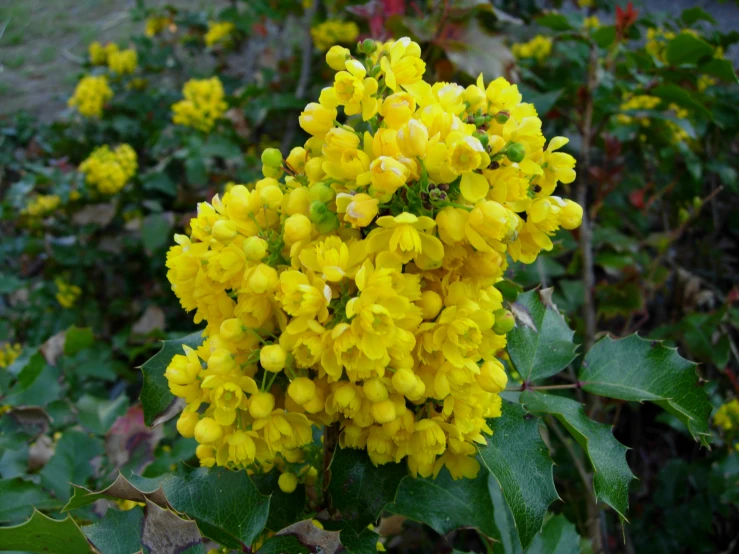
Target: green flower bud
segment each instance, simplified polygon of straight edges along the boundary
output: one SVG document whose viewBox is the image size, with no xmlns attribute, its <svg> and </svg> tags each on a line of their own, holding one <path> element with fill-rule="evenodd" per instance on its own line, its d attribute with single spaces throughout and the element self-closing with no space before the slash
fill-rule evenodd
<svg viewBox="0 0 739 554">
<path fill-rule="evenodd" d="M 321 223 L 330 213 L 329 209 L 324 203 L 319 200 L 315 200 L 310 204 L 309 213 L 309 218 L 313 224 L 317 224 Z"/>
<path fill-rule="evenodd" d="M 318 201 L 323 203 L 327 203 L 331 201 L 335 198 L 335 193 L 333 189 L 329 186 L 323 183 L 317 183 L 310 187 L 309 194 L 310 200 L 314 201 Z"/>
<path fill-rule="evenodd" d="M 267 148 L 262 152 L 261 157 L 262 165 L 273 168 L 281 168 L 283 160 L 281 152 L 275 148 Z"/>
<path fill-rule="evenodd" d="M 494 332 L 499 335 L 505 335 L 513 329 L 515 325 L 515 319 L 512 313 L 505 309 L 499 309 L 494 312 L 495 320 L 493 327 Z"/>
<path fill-rule="evenodd" d="M 509 118 L 509 114 L 505 112 L 500 112 L 494 116 L 497 123 L 501 124 L 505 124 L 508 120 Z"/>
<path fill-rule="evenodd" d="M 375 42 L 371 39 L 367 38 L 361 44 L 360 51 L 364 52 L 365 54 L 370 55 L 375 51 L 377 47 Z"/>
<path fill-rule="evenodd" d="M 509 144 L 506 150 L 506 155 L 511 162 L 518 163 L 524 160 L 525 154 L 525 149 L 523 145 L 519 143 L 514 142 Z"/>
<path fill-rule="evenodd" d="M 327 210 L 327 214 L 321 222 L 315 224 L 317 231 L 322 234 L 327 234 L 339 228 L 340 224 L 339 219 L 335 213 L 328 211 Z"/>
</svg>

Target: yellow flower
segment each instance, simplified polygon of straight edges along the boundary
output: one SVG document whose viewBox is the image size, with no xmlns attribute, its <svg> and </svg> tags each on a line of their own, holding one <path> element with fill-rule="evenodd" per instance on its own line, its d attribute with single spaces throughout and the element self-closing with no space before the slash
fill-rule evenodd
<svg viewBox="0 0 739 554">
<path fill-rule="evenodd" d="M 153 16 L 146 19 L 145 26 L 145 34 L 149 37 L 153 37 L 159 34 L 171 25 L 172 25 L 172 21 L 170 17 L 164 16 Z"/>
<path fill-rule="evenodd" d="M 55 284 L 57 288 L 57 293 L 55 296 L 57 300 L 62 307 L 67 309 L 72 308 L 82 293 L 82 290 L 79 286 L 70 284 L 65 281 L 61 278 L 55 278 Z"/>
<path fill-rule="evenodd" d="M 37 195 L 31 199 L 22 212 L 25 215 L 32 217 L 41 217 L 49 214 L 56 210 L 61 203 L 61 198 L 57 195 Z"/>
<path fill-rule="evenodd" d="M 371 182 L 372 186 L 370 190 L 373 195 L 382 199 L 386 199 L 392 196 L 398 188 L 402 187 L 410 177 L 410 171 L 406 166 L 393 158 L 386 156 L 381 156 L 373 160 L 370 166 Z"/>
<path fill-rule="evenodd" d="M 106 145 L 96 148 L 90 155 L 79 167 L 80 171 L 85 174 L 88 186 L 95 187 L 100 193 L 111 195 L 119 192 L 135 174 L 138 166 L 136 153 L 130 145 L 122 144 L 112 150 Z"/>
<path fill-rule="evenodd" d="M 338 44 L 349 44 L 355 41 L 359 34 L 359 29 L 355 22 L 345 22 L 338 20 L 326 20 L 310 30 L 316 48 L 321 51 L 326 51 L 332 46 Z"/>
<path fill-rule="evenodd" d="M 727 432 L 732 432 L 739 429 L 739 399 L 736 398 L 720 406 L 719 408 L 713 416 L 714 424 Z"/>
<path fill-rule="evenodd" d="M 425 63 L 421 58 L 421 53 L 420 46 L 407 37 L 403 37 L 397 41 L 389 48 L 387 56 L 381 59 L 381 66 L 384 77 L 385 83 L 391 90 L 396 91 L 403 85 L 410 85 L 419 82 L 422 78 L 425 71 Z"/>
<path fill-rule="evenodd" d="M 82 116 L 93 117 L 98 118 L 102 116 L 104 105 L 113 98 L 113 91 L 109 86 L 106 76 L 86 76 L 81 79 L 76 87 L 72 97 L 68 101 L 68 106 L 76 108 Z"/>
<path fill-rule="evenodd" d="M 114 73 L 121 75 L 131 74 L 136 70 L 138 58 L 136 50 L 132 49 L 128 49 L 109 54 L 107 58 L 107 63 L 110 70 Z"/>
<path fill-rule="evenodd" d="M 411 94 L 404 92 L 399 92 L 386 97 L 379 108 L 379 112 L 383 119 L 384 123 L 392 129 L 399 129 L 408 122 L 415 111 L 416 107 L 416 102 Z"/>
<path fill-rule="evenodd" d="M 514 44 L 511 49 L 514 56 L 519 59 L 526 58 L 534 58 L 538 63 L 542 61 L 550 55 L 552 48 L 552 42 L 551 38 L 541 35 L 537 35 L 532 39 L 525 43 Z"/>
<path fill-rule="evenodd" d="M 278 484 L 280 489 L 285 493 L 292 493 L 296 488 L 298 483 L 297 478 L 295 474 L 288 472 L 286 472 L 281 474 L 278 480 Z"/>
<path fill-rule="evenodd" d="M 339 45 L 334 45 L 327 51 L 326 58 L 327 64 L 333 69 L 337 71 L 344 70 L 347 60 L 351 59 L 351 54 L 349 50 Z"/>
<path fill-rule="evenodd" d="M 344 111 L 348 115 L 362 114 L 362 119 L 366 121 L 374 116 L 377 112 L 377 100 L 373 97 L 378 88 L 377 80 L 366 77 L 366 71 L 363 65 L 355 60 L 350 60 L 345 63 L 346 71 L 339 71 L 335 76 L 334 89 L 337 102 L 344 107 Z"/>
<path fill-rule="evenodd" d="M 6 368 L 12 364 L 20 355 L 22 351 L 22 346 L 18 344 L 5 343 L 0 349 L 0 368 Z"/>
<path fill-rule="evenodd" d="M 433 235 L 424 232 L 435 228 L 435 221 L 425 216 L 418 217 L 412 214 L 405 212 L 397 216 L 382 216 L 377 221 L 378 228 L 369 233 L 367 248 L 370 253 L 385 250 L 400 254 L 404 264 L 421 256 L 432 262 L 440 262 L 444 255 L 444 251 L 441 241 Z"/>
<path fill-rule="evenodd" d="M 345 215 L 343 220 L 355 227 L 367 227 L 374 219 L 378 213 L 378 207 L 379 201 L 364 193 L 355 194 L 339 193 L 336 198 L 337 212 Z"/>
<path fill-rule="evenodd" d="M 211 47 L 217 44 L 223 43 L 227 43 L 230 41 L 231 35 L 235 28 L 234 24 L 230 22 L 224 22 L 208 21 L 208 30 L 204 38 L 207 47 Z"/>
<path fill-rule="evenodd" d="M 179 101 L 172 106 L 174 124 L 192 127 L 207 133 L 212 129 L 218 119 L 222 117 L 228 106 L 221 81 L 216 77 L 200 80 L 192 79 L 186 82 L 183 89 L 184 100 Z"/>
</svg>

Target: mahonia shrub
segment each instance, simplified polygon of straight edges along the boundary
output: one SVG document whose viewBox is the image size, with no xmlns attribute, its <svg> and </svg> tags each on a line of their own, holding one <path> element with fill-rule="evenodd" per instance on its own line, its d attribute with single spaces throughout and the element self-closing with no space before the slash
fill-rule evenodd
<svg viewBox="0 0 739 554">
<path fill-rule="evenodd" d="M 340 447 L 366 450 L 374 465 L 405 460 L 412 475 L 428 477 L 447 467 L 454 479 L 477 476 L 476 444 L 485 444 L 492 431 L 485 420 L 501 416 L 500 396 L 508 380 L 500 360 L 513 319 L 495 286 L 507 266 L 507 258 L 532 264 L 541 250 L 552 249 L 551 237 L 559 228 L 574 229 L 581 223 L 582 208 L 553 194 L 558 183 L 574 180 L 574 158 L 558 151 L 568 140 L 557 136 L 547 144 L 534 105 L 523 102 L 517 87 L 500 77 L 486 85 L 483 76 L 466 88 L 454 83 L 426 83 L 420 46 L 406 37 L 385 43 L 362 42 L 357 59 L 340 45 L 330 49 L 326 60 L 336 72 L 334 80 L 299 116 L 300 125 L 311 137 L 301 146 L 293 148 L 285 160 L 276 148 L 262 153 L 264 178 L 251 185 L 231 184 L 225 194 L 199 204 L 188 235 L 177 235 L 167 257 L 168 277 L 183 308 L 205 323 L 205 343 L 174 357 L 165 372 L 171 392 L 188 403 L 176 424 L 180 434 L 197 439 L 199 463 L 265 472 L 275 468 L 309 482 L 318 472 L 311 464 L 312 427 L 338 425 Z M 279 482 L 284 491 L 294 489 L 297 478 L 283 476 Z M 337 122 L 342 110 L 347 123 Z"/>
</svg>

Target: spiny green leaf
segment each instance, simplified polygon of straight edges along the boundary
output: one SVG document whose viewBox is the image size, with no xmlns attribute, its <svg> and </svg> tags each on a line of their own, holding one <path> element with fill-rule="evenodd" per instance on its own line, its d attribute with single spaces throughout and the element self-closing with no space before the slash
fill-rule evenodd
<svg viewBox="0 0 739 554">
<path fill-rule="evenodd" d="M 630 401 L 652 401 L 677 417 L 687 426 L 695 439 L 707 446 L 710 434 L 708 423 L 711 406 L 696 375 L 696 364 L 681 357 L 675 349 L 665 347 L 661 342 L 644 340 L 635 334 L 619 340 L 606 337 L 594 345 L 586 355 L 581 368 L 579 378 L 584 384 L 582 389 L 595 394 Z"/>
<path fill-rule="evenodd" d="M 526 414 L 521 406 L 503 401 L 502 417 L 487 420 L 488 425 L 494 430 L 493 436 L 487 438 L 487 445 L 478 447 L 482 462 L 495 477 L 500 485 L 504 496 L 512 512 L 521 543 L 525 548 L 542 527 L 544 516 L 550 504 L 559 497 L 554 486 L 553 475 L 553 465 L 547 448 L 540 436 L 538 426 L 539 418 Z"/>
<path fill-rule="evenodd" d="M 494 521 L 493 507 L 487 487 L 489 472 L 483 468 L 475 479 L 464 478 L 457 480 L 453 480 L 448 470 L 444 467 L 436 478 L 415 478 L 408 476 L 403 479 L 399 487 L 394 504 L 388 506 L 388 511 L 404 516 L 427 525 L 443 536 L 461 527 L 474 527 L 486 536 L 496 538 L 498 534 Z"/>
<path fill-rule="evenodd" d="M 554 375 L 566 367 L 576 356 L 576 346 L 573 342 L 573 332 L 551 301 L 552 288 L 540 291 L 534 290 L 521 294 L 511 308 L 516 318 L 516 326 L 507 336 L 508 341 L 507 348 L 512 362 L 524 381 L 529 382 L 539 380 Z"/>
<path fill-rule="evenodd" d="M 160 351 L 141 366 L 143 377 L 143 386 L 140 398 L 143 406 L 145 423 L 150 426 L 167 420 L 175 415 L 176 410 L 167 410 L 174 405 L 176 400 L 169 390 L 168 383 L 164 373 L 172 358 L 176 355 L 184 355 L 183 345 L 196 349 L 203 341 L 201 332 L 196 332 L 179 339 L 163 341 L 163 345 Z"/>
<path fill-rule="evenodd" d="M 336 448 L 330 467 L 331 476 L 327 489 L 333 507 L 338 510 L 346 524 L 359 533 L 369 524 L 375 521 L 384 507 L 395 498 L 396 492 L 401 481 L 408 473 L 405 463 L 389 463 L 379 467 L 374 466 L 366 452 L 347 448 Z"/>
<path fill-rule="evenodd" d="M 352 528 L 346 528 L 341 531 L 339 538 L 347 553 L 350 554 L 377 554 L 377 549 L 376 545 L 380 536 L 377 533 L 369 529 L 365 529 L 360 533 L 357 534 Z"/>
<path fill-rule="evenodd" d="M 705 74 L 717 77 L 723 80 L 731 83 L 735 83 L 739 82 L 732 63 L 729 59 L 716 59 L 714 58 L 703 64 L 699 67 L 699 71 Z"/>
<path fill-rule="evenodd" d="M 266 474 L 252 476 L 252 480 L 260 492 L 267 497 L 271 495 L 268 520 L 266 526 L 272 531 L 276 532 L 298 521 L 305 519 L 305 507 L 306 495 L 304 486 L 300 485 L 291 493 L 286 493 L 280 490 L 278 484 L 279 472 L 273 471 Z"/>
<path fill-rule="evenodd" d="M 47 554 L 84 554 L 92 551 L 91 547 L 81 529 L 70 516 L 62 520 L 54 520 L 35 510 L 30 519 L 20 525 L 9 527 L 0 527 L 0 551 L 17 551 Z"/>
<path fill-rule="evenodd" d="M 42 485 L 51 490 L 58 499 L 63 502 L 71 497 L 71 482 L 84 483 L 94 474 L 94 468 L 92 464 L 94 458 L 102 456 L 104 452 L 102 440 L 79 431 L 66 431 L 56 445 L 55 453 L 40 473 Z"/>
<path fill-rule="evenodd" d="M 625 520 L 628 507 L 628 495 L 629 483 L 634 477 L 626 461 L 625 453 L 628 449 L 614 438 L 609 425 L 596 422 L 587 417 L 581 403 L 564 397 L 530 391 L 524 391 L 521 396 L 521 402 L 528 411 L 553 414 L 573 436 L 585 451 L 594 469 L 593 483 L 596 500 L 601 500 L 612 506 Z"/>
<path fill-rule="evenodd" d="M 58 506 L 59 502 L 55 500 L 37 484 L 18 478 L 0 479 L 0 522 L 15 522 L 31 514 L 34 508 L 45 509 Z"/>
<path fill-rule="evenodd" d="M 105 516 L 100 522 L 81 527 L 83 532 L 91 543 L 101 552 L 105 554 L 130 554 L 141 550 L 141 531 L 143 516 L 143 509 L 138 506 L 130 510 L 123 510 L 110 509 L 106 512 Z"/>
<path fill-rule="evenodd" d="M 202 536 L 195 521 L 183 519 L 170 510 L 161 507 L 147 500 L 141 532 L 141 545 L 143 554 L 158 554 L 164 552 L 171 552 L 181 554 L 205 554 Z"/>
</svg>

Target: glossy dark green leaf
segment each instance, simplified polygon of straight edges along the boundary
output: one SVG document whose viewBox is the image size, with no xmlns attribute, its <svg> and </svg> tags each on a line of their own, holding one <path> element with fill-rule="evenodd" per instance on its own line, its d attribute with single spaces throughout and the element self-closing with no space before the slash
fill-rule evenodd
<svg viewBox="0 0 739 554">
<path fill-rule="evenodd" d="M 252 476 L 252 480 L 260 492 L 266 496 L 270 496 L 269 516 L 266 526 L 271 531 L 276 532 L 296 522 L 306 518 L 305 506 L 306 502 L 305 486 L 300 485 L 291 493 L 286 493 L 280 490 L 278 484 L 279 472 L 273 471 L 266 474 Z"/>
<path fill-rule="evenodd" d="M 526 549 L 525 554 L 580 554 L 580 538 L 574 525 L 563 515 L 556 515 L 547 520 L 543 527 L 542 532 L 535 537 L 530 546 Z"/>
<path fill-rule="evenodd" d="M 76 431 L 65 431 L 57 443 L 55 451 L 53 456 L 40 472 L 41 481 L 42 485 L 52 491 L 61 502 L 66 502 L 71 496 L 71 483 L 85 483 L 94 473 L 94 459 L 104 453 L 102 440 L 87 433 Z"/>
<path fill-rule="evenodd" d="M 196 349 L 203 341 L 201 332 L 196 332 L 179 339 L 164 341 L 161 350 L 141 366 L 143 377 L 143 387 L 140 396 L 144 412 L 145 423 L 150 426 L 167 420 L 176 415 L 176 410 L 168 413 L 168 409 L 173 406 L 176 400 L 169 390 L 168 383 L 164 373 L 172 358 L 176 355 L 184 355 L 183 345 Z"/>
<path fill-rule="evenodd" d="M 94 335 L 91 329 L 87 327 L 83 328 L 72 326 L 65 332 L 64 354 L 69 356 L 77 354 L 81 350 L 88 348 L 94 343 Z"/>
<path fill-rule="evenodd" d="M 521 544 L 526 547 L 542 527 L 544 516 L 550 504 L 559 497 L 554 486 L 553 475 L 553 465 L 548 450 L 539 433 L 539 418 L 526 413 L 521 406 L 503 401 L 502 417 L 486 420 L 494 432 L 492 436 L 487 438 L 487 445 L 478 447 L 482 462 L 499 483 L 507 503 L 513 515 Z"/>
<path fill-rule="evenodd" d="M 124 511 L 111 508 L 106 513 L 103 519 L 97 523 L 83 526 L 82 530 L 92 544 L 103 554 L 130 554 L 141 550 L 141 532 L 143 516 L 143 509 L 138 506 L 132 509 Z"/>
<path fill-rule="evenodd" d="M 345 524 L 359 532 L 379 517 L 383 508 L 394 499 L 401 480 L 409 474 L 405 463 L 389 463 L 378 467 L 374 466 L 365 451 L 346 448 L 336 448 L 330 467 L 331 476 L 327 490 L 332 507 L 339 511 L 341 517 Z"/>
<path fill-rule="evenodd" d="M 720 59 L 714 58 L 703 64 L 699 67 L 699 71 L 705 74 L 717 77 L 722 80 L 731 83 L 735 83 L 739 82 L 732 63 L 729 59 Z"/>
<path fill-rule="evenodd" d="M 34 507 L 42 510 L 57 506 L 59 502 L 51 497 L 40 485 L 25 480 L 19 477 L 0 479 L 0 522 L 16 522 L 31 515 Z"/>
<path fill-rule="evenodd" d="M 525 382 L 531 382 L 551 376 L 561 371 L 575 358 L 577 348 L 573 341 L 574 334 L 551 301 L 552 288 L 540 291 L 533 290 L 520 295 L 515 303 L 511 304 L 511 309 L 516 319 L 516 326 L 508 335 L 507 349 L 514 366 Z"/>
<path fill-rule="evenodd" d="M 650 94 L 661 98 L 669 103 L 674 103 L 693 112 L 697 115 L 710 119 L 711 113 L 694 95 L 678 85 L 672 84 L 663 84 L 657 86 L 650 90 Z"/>
<path fill-rule="evenodd" d="M 377 554 L 377 543 L 379 539 L 379 535 L 375 532 L 369 529 L 365 529 L 360 533 L 357 534 L 352 528 L 346 528 L 341 531 L 339 538 L 343 546 L 348 554 Z"/>
<path fill-rule="evenodd" d="M 118 398 L 111 400 L 100 399 L 89 395 L 82 396 L 77 402 L 78 415 L 80 424 L 98 435 L 104 435 L 110 428 L 117 418 L 125 414 L 129 403 L 128 398 L 125 394 L 121 394 Z"/>
<path fill-rule="evenodd" d="M 170 242 L 170 237 L 172 225 L 170 214 L 162 213 L 148 215 L 143 221 L 141 231 L 142 242 L 146 250 L 151 253 L 161 248 Z"/>
<path fill-rule="evenodd" d="M 69 516 L 63 520 L 54 520 L 35 510 L 30 519 L 22 524 L 10 527 L 0 527 L 0 551 L 16 551 L 47 554 L 84 554 L 92 551 L 89 543 L 77 523 Z"/>
<path fill-rule="evenodd" d="M 606 337 L 594 345 L 586 355 L 580 371 L 579 379 L 584 383 L 583 389 L 594 394 L 630 401 L 651 401 L 679 418 L 688 428 L 695 439 L 706 445 L 710 436 L 708 422 L 711 406 L 696 374 L 696 365 L 680 356 L 676 349 L 666 347 L 660 342 L 646 340 L 634 335 L 618 340 Z"/>
<path fill-rule="evenodd" d="M 716 20 L 707 12 L 703 8 L 699 7 L 694 7 L 683 10 L 683 11 L 680 17 L 683 22 L 688 26 L 692 25 L 698 21 L 706 21 L 711 23 L 716 24 Z"/>
<path fill-rule="evenodd" d="M 603 26 L 593 31 L 592 36 L 593 39 L 600 48 L 607 48 L 612 45 L 615 40 L 616 36 L 616 29 L 614 25 L 606 25 L 608 26 Z"/>
<path fill-rule="evenodd" d="M 572 30 L 574 27 L 568 18 L 564 15 L 556 13 L 550 13 L 543 16 L 536 18 L 535 23 L 541 26 L 549 28 L 556 31 L 561 31 Z"/>
<path fill-rule="evenodd" d="M 587 417 L 581 403 L 564 397 L 532 391 L 524 391 L 521 396 L 521 402 L 529 412 L 553 414 L 570 433 L 585 451 L 594 470 L 593 483 L 596 500 L 604 501 L 612 507 L 625 519 L 628 508 L 628 500 L 629 484 L 634 477 L 629 467 L 625 456 L 628 449 L 614 438 L 609 425 L 599 423 Z"/>
<path fill-rule="evenodd" d="M 488 537 L 497 538 L 498 533 L 494 521 L 494 511 L 488 488 L 489 472 L 483 467 L 475 479 L 464 478 L 457 480 L 453 480 L 448 470 L 444 467 L 436 478 L 414 478 L 410 476 L 405 477 L 399 486 L 395 502 L 388 507 L 388 511 L 404 516 L 427 525 L 443 536 L 461 527 L 473 527 Z"/>
<path fill-rule="evenodd" d="M 688 33 L 682 32 L 668 42 L 666 46 L 665 54 L 668 63 L 672 65 L 695 65 L 699 60 L 713 56 L 714 51 L 713 47 L 704 41 Z"/>
</svg>

